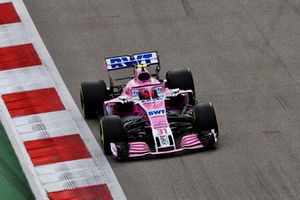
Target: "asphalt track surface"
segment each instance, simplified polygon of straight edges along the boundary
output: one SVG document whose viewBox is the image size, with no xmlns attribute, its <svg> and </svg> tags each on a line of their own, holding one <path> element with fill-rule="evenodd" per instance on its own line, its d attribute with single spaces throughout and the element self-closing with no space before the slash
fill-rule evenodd
<svg viewBox="0 0 300 200">
<path fill-rule="evenodd" d="M 109 56 L 135 53 L 143 51 L 158 50 L 161 58 L 162 74 L 171 69 L 188 67 L 193 71 L 197 96 L 200 101 L 214 103 L 218 118 L 221 137 L 220 142 L 216 150 L 202 152 L 161 159 L 154 159 L 120 163 L 108 158 L 114 171 L 120 182 L 129 200 L 168 199 L 238 199 L 300 199 L 300 81 L 300 0 L 84 0 L 25 0 L 26 5 L 46 45 L 75 101 L 79 106 L 79 83 L 86 80 L 108 79 L 102 69 L 103 58 Z M 98 121 L 89 121 L 89 126 L 98 139 Z"/>
</svg>

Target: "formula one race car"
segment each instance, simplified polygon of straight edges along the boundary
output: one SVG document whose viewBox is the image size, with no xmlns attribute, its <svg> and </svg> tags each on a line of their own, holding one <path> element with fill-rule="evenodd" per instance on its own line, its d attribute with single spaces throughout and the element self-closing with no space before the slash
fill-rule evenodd
<svg viewBox="0 0 300 200">
<path fill-rule="evenodd" d="M 85 119 L 100 117 L 100 137 L 102 147 L 105 154 L 113 154 L 116 158 L 121 160 L 136 157 L 176 153 L 186 150 L 191 150 L 200 149 L 204 147 L 214 147 L 218 140 L 218 127 L 214 109 L 211 103 L 196 103 L 192 72 L 188 69 L 172 70 L 167 72 L 166 78 L 161 80 L 159 77 L 160 66 L 157 52 L 150 52 L 127 56 L 123 56 L 108 58 L 105 59 L 105 68 L 108 72 L 110 87 L 107 87 L 103 80 L 95 82 L 82 82 L 80 91 L 81 105 Z M 117 70 L 119 75 L 123 75 L 123 69 L 130 69 L 131 76 L 113 79 L 111 73 Z M 116 81 L 129 80 L 126 84 L 115 84 Z M 154 65 L 154 73 L 149 72 Z"/>
</svg>

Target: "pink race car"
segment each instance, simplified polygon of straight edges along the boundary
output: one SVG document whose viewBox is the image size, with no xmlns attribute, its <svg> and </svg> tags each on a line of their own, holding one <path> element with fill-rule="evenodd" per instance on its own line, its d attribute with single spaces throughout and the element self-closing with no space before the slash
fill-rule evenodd
<svg viewBox="0 0 300 200">
<path fill-rule="evenodd" d="M 194 150 L 206 147 L 214 147 L 218 140 L 218 127 L 214 109 L 211 103 L 197 103 L 195 99 L 195 94 L 192 74 L 189 69 L 185 69 L 168 71 L 165 79 L 159 79 L 159 73 L 160 69 L 159 60 L 157 52 L 150 52 L 127 56 L 123 56 L 108 58 L 105 59 L 105 68 L 108 73 L 110 84 L 108 88 L 103 80 L 95 82 L 82 82 L 80 91 L 81 105 L 85 119 L 100 118 L 100 135 L 101 145 L 105 154 L 113 154 L 116 158 L 121 160 L 131 158 L 145 156 L 151 156 L 176 153 L 188 150 Z M 118 70 L 118 75 L 124 75 L 124 69 L 130 69 L 131 76 L 113 79 L 111 75 L 113 71 Z M 126 84 L 115 84 L 116 80 L 119 82 L 130 79 Z M 154 73 L 149 72 L 154 68 Z"/>
</svg>

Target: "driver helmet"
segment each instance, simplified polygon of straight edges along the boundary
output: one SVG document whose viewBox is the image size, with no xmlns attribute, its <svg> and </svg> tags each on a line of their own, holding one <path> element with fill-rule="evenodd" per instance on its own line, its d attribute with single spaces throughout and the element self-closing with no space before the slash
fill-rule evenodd
<svg viewBox="0 0 300 200">
<path fill-rule="evenodd" d="M 137 65 L 136 68 L 136 72 L 135 70 L 136 76 L 135 75 L 136 81 L 143 83 L 149 81 L 150 81 L 151 77 L 151 75 L 147 69 L 146 70 L 147 64 L 143 64 L 141 65 Z"/>
<path fill-rule="evenodd" d="M 154 90 L 150 91 L 145 89 L 144 90 L 140 90 L 139 93 L 140 99 L 149 99 L 155 97 L 156 95 Z"/>
</svg>

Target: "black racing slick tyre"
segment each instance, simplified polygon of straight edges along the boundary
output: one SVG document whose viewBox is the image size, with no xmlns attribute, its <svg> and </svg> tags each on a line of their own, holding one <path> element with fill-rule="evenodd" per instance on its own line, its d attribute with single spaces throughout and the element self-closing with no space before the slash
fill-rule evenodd
<svg viewBox="0 0 300 200">
<path fill-rule="evenodd" d="M 189 95 L 190 99 L 189 103 L 191 104 L 195 104 L 195 90 L 193 78 L 191 71 L 188 69 L 175 69 L 177 70 L 172 70 L 167 72 L 166 75 L 166 85 L 169 89 L 173 89 L 178 88 L 182 90 L 191 90 L 193 91 L 193 95 Z"/>
<path fill-rule="evenodd" d="M 110 115 L 108 116 L 104 116 L 100 121 L 100 135 L 101 145 L 104 152 L 107 155 L 111 154 L 112 152 L 111 153 L 110 143 L 117 143 L 124 142 L 125 140 L 125 132 L 123 126 L 123 124 L 120 117 L 116 115 Z"/>
<path fill-rule="evenodd" d="M 81 106 L 83 113 L 83 114 L 86 119 L 92 119 L 97 117 L 97 115 L 102 116 L 103 116 L 104 113 L 103 106 L 104 101 L 108 99 L 108 91 L 105 82 L 102 80 L 100 80 L 96 82 L 85 82 L 81 83 L 80 90 L 80 98 Z"/>
<path fill-rule="evenodd" d="M 213 105 L 210 103 L 198 103 L 198 104 L 194 106 L 193 112 L 194 118 L 194 124 L 197 130 L 197 131 L 201 132 L 202 131 L 209 131 L 213 129 L 218 133 L 218 126 L 216 117 Z"/>
<path fill-rule="evenodd" d="M 210 103 L 200 103 L 194 106 L 193 114 L 194 122 L 194 127 L 198 133 L 199 137 L 206 146 L 214 146 L 215 142 L 213 134 L 211 132 L 212 128 L 217 134 L 217 138 L 219 133 L 217 121 L 214 109 L 212 104 Z"/>
</svg>

